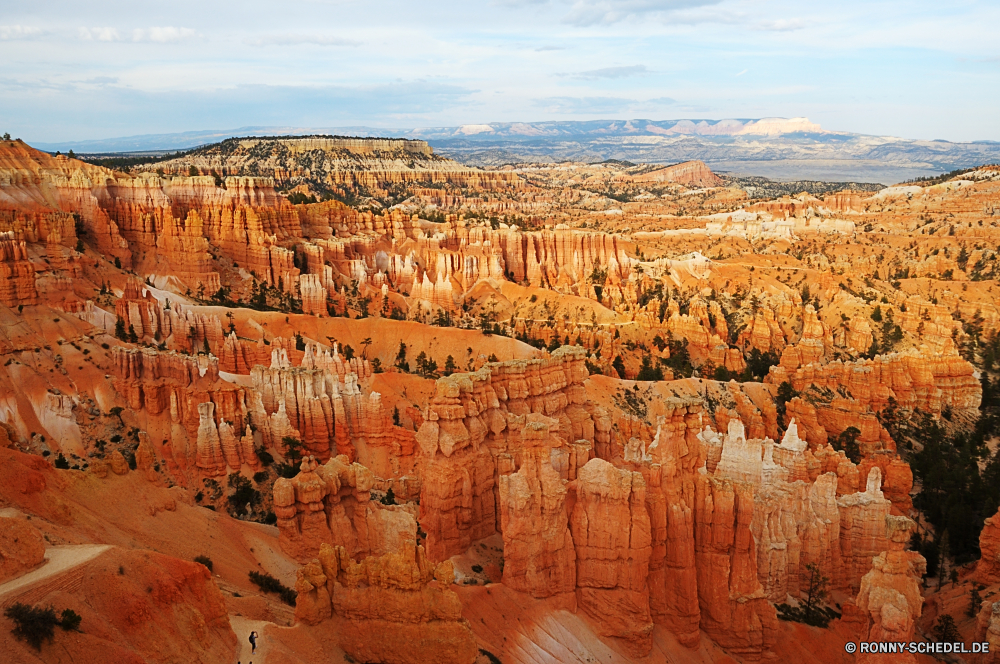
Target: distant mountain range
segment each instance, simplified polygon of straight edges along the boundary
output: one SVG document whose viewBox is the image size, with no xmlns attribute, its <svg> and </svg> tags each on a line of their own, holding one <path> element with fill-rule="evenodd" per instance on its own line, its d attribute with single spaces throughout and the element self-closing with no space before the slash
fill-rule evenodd
<svg viewBox="0 0 1000 664">
<path fill-rule="evenodd" d="M 427 140 L 438 153 L 469 164 L 489 167 L 524 162 L 628 160 L 633 162 L 674 163 L 699 158 L 714 170 L 784 180 L 844 180 L 891 183 L 977 165 L 1000 162 L 1000 142 L 986 141 L 963 143 L 917 140 L 828 131 L 804 118 L 765 118 L 761 119 L 600 120 L 594 121 L 471 124 L 452 127 L 395 129 L 360 127 L 244 127 L 232 130 L 211 130 L 59 143 L 34 143 L 41 149 L 89 153 L 158 152 L 182 150 L 238 136 L 271 136 L 324 134 L 365 137 L 401 137 Z"/>
</svg>

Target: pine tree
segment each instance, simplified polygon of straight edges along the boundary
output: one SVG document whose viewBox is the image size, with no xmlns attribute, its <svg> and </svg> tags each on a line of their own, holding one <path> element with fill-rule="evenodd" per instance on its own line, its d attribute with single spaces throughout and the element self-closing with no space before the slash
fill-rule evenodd
<svg viewBox="0 0 1000 664">
<path fill-rule="evenodd" d="M 938 619 L 933 629 L 933 633 L 937 642 L 957 642 L 962 639 L 956 625 L 953 617 L 948 614 L 942 614 Z"/>
<path fill-rule="evenodd" d="M 939 547 L 938 583 L 938 588 L 941 588 L 947 575 L 949 552 L 949 534 L 946 528 L 942 533 L 940 538 Z"/>
<path fill-rule="evenodd" d="M 967 617 L 975 617 L 981 608 L 982 600 L 980 593 L 981 588 L 980 584 L 974 582 L 970 591 L 970 605 L 966 612 Z"/>
<path fill-rule="evenodd" d="M 822 574 L 817 564 L 810 563 L 806 565 L 807 573 L 807 596 L 803 606 L 805 623 L 812 625 L 825 627 L 828 622 L 825 616 L 820 612 L 819 607 L 828 595 L 829 578 Z"/>
</svg>

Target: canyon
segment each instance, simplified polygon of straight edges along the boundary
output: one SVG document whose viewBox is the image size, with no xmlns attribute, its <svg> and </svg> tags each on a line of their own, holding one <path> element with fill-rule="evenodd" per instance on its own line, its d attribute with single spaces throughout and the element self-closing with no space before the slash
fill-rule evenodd
<svg viewBox="0 0 1000 664">
<path fill-rule="evenodd" d="M 41 152 L 19 141 L 0 141 L 0 602 L 71 608 L 83 621 L 37 651 L 11 633 L 12 617 L 0 618 L 0 644 L 15 662 L 45 661 L 58 645 L 76 662 L 98 658 L 90 649 L 133 662 L 213 662 L 236 658 L 250 627 L 262 635 L 264 661 L 414 663 L 843 661 L 845 642 L 931 640 L 943 616 L 951 617 L 963 639 L 1000 643 L 1000 533 L 996 451 L 1000 168 L 986 165 L 938 182 L 769 196 L 713 173 L 706 164 L 520 163 L 485 170 L 440 156 L 423 140 L 304 137 L 242 137 L 126 168 Z M 762 122 L 730 129 L 747 134 L 772 131 Z M 965 611 L 974 587 L 981 605 Z"/>
</svg>

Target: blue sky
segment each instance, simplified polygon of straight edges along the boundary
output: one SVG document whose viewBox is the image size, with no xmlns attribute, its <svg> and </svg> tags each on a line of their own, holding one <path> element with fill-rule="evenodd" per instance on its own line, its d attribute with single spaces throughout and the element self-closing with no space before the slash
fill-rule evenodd
<svg viewBox="0 0 1000 664">
<path fill-rule="evenodd" d="M 0 129 L 30 141 L 62 141 L 255 125 L 413 127 L 520 121 L 652 118 L 807 117 L 827 129 L 927 139 L 1000 140 L 1000 3 L 972 0 L 944 2 L 753 2 L 741 0 L 506 0 L 471 2 L 323 0 L 222 3 L 202 1 L 80 3 L 72 2 L 11 3 L 0 16 Z"/>
</svg>

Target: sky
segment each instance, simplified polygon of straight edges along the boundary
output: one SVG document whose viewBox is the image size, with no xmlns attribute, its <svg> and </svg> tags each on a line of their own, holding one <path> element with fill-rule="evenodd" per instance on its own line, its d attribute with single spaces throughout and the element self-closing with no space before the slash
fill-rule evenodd
<svg viewBox="0 0 1000 664">
<path fill-rule="evenodd" d="M 416 128 L 499 122 L 556 120 L 805 117 L 829 130 L 924 139 L 1000 141 L 1000 4 L 994 0 L 790 2 L 759 0 L 507 0 L 457 2 L 374 0 L 269 0 L 80 3 L 76 1 L 10 3 L 0 17 L 0 130 L 29 141 L 49 142 L 251 126 Z"/>
</svg>

